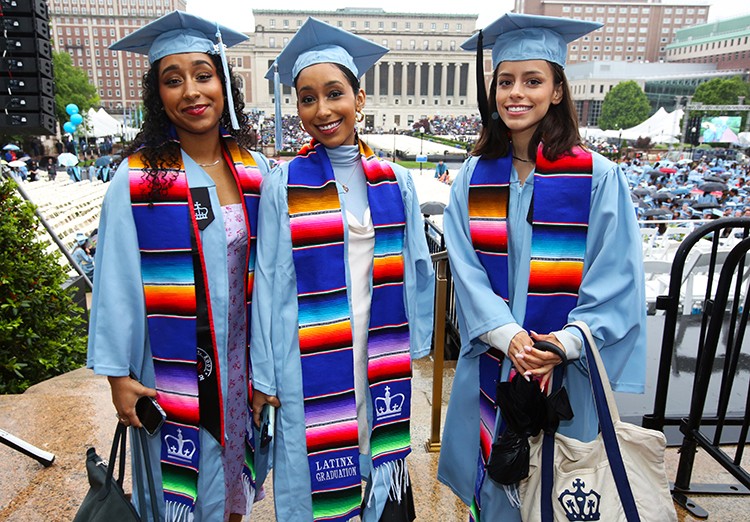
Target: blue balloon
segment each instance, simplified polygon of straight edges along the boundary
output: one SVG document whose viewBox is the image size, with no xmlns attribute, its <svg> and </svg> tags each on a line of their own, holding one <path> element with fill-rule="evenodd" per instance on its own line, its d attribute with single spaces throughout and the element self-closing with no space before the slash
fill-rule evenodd
<svg viewBox="0 0 750 522">
<path fill-rule="evenodd" d="M 79 107 L 75 104 L 71 103 L 66 106 L 66 113 L 69 115 L 77 114 L 79 111 Z"/>
<path fill-rule="evenodd" d="M 63 129 L 68 133 L 72 134 L 76 131 L 76 127 L 70 120 L 63 125 Z"/>
<path fill-rule="evenodd" d="M 83 118 L 80 114 L 76 113 L 70 116 L 70 121 L 75 126 L 79 125 L 83 122 Z"/>
</svg>

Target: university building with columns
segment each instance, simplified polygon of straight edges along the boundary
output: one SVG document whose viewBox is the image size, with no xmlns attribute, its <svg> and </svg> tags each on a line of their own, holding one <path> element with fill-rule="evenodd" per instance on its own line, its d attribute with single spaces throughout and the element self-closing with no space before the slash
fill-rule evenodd
<svg viewBox="0 0 750 522">
<path fill-rule="evenodd" d="M 252 91 L 248 105 L 269 115 L 273 114 L 274 97 L 273 82 L 263 78 L 276 56 L 310 15 L 363 37 L 392 50 L 361 78 L 361 84 L 368 96 L 364 112 L 366 127 L 375 130 L 408 129 L 415 121 L 436 116 L 468 116 L 477 113 L 476 102 L 475 55 L 461 50 L 460 44 L 475 31 L 477 14 L 437 14 L 389 13 L 380 8 L 344 8 L 333 11 L 254 10 L 255 28 L 248 43 L 233 49 L 230 55 L 235 56 L 247 49 L 251 73 Z M 296 97 L 289 86 L 282 86 L 281 103 L 283 114 L 296 114 Z"/>
</svg>

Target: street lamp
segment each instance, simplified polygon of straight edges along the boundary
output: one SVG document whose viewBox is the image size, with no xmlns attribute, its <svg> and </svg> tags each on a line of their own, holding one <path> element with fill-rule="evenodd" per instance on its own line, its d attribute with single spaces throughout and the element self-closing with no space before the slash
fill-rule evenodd
<svg viewBox="0 0 750 522">
<path fill-rule="evenodd" d="M 392 159 L 395 164 L 396 160 L 396 127 L 394 127 L 393 130 L 393 152 Z"/>
<path fill-rule="evenodd" d="M 420 126 L 420 156 L 424 155 L 423 154 L 423 138 L 425 130 L 423 126 Z M 421 161 L 420 162 L 420 176 L 422 173 L 423 163 L 425 162 Z"/>
</svg>

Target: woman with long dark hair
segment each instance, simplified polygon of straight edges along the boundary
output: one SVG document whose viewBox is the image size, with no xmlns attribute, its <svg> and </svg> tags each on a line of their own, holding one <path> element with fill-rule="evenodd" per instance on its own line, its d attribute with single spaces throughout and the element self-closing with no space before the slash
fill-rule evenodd
<svg viewBox="0 0 750 522">
<path fill-rule="evenodd" d="M 478 144 L 454 181 L 444 221 L 446 242 L 455 288 L 462 345 L 448 409 L 438 475 L 470 507 L 473 520 L 520 520 L 515 490 L 495 482 L 485 469 L 492 445 L 504 432 L 503 412 L 495 405 L 495 383 L 508 380 L 512 370 L 545 386 L 564 355 L 569 362 L 564 381 L 575 417 L 560 424 L 559 433 L 587 441 L 595 438 L 598 426 L 585 363 L 581 358 L 582 339 L 576 329 L 565 325 L 578 319 L 587 323 L 596 339 L 614 390 L 643 393 L 645 376 L 645 303 L 641 240 L 625 177 L 617 165 L 582 146 L 575 111 L 564 70 L 567 44 L 602 25 L 597 23 L 509 13 L 503 16 L 463 44 L 463 49 L 476 50 L 481 64 L 483 48 L 492 48 L 493 72 L 489 95 L 484 97 L 484 78 L 481 72 L 479 104 L 484 123 Z M 538 341 L 551 342 L 557 350 L 544 351 L 533 346 Z"/>
<path fill-rule="evenodd" d="M 154 397 L 166 414 L 166 421 L 149 441 L 162 521 L 238 521 L 249 512 L 256 496 L 253 433 L 250 414 L 251 374 L 248 355 L 249 326 L 258 202 L 262 177 L 270 169 L 264 156 L 248 151 L 250 129 L 236 78 L 232 76 L 224 55 L 224 47 L 246 40 L 245 35 L 177 10 L 145 26 L 112 45 L 112 49 L 148 55 L 151 67 L 143 79 L 144 122 L 111 184 L 102 209 L 96 257 L 97 269 L 90 327 L 88 367 L 108 377 L 118 418 L 125 426 L 141 427 L 135 404 L 142 397 Z M 145 488 L 143 469 L 134 469 L 134 488 Z M 139 505 L 142 517 L 149 508 Z M 131 437 L 136 451 L 139 438 Z"/>
<path fill-rule="evenodd" d="M 428 355 L 431 343 L 434 280 L 417 197 L 408 170 L 380 159 L 357 137 L 356 122 L 363 120 L 366 96 L 358 80 L 388 49 L 312 18 L 303 25 L 276 60 L 268 78 L 277 70 L 280 82 L 295 87 L 299 120 L 313 139 L 292 161 L 283 164 L 268 177 L 261 203 L 255 299 L 265 304 L 253 310 L 252 360 L 256 387 L 252 409 L 257 417 L 266 401 L 280 402 L 274 439 L 274 496 L 277 520 L 286 522 L 345 521 L 360 515 L 365 522 L 381 520 L 410 521 L 415 517 L 406 459 L 410 451 L 411 359 Z"/>
</svg>

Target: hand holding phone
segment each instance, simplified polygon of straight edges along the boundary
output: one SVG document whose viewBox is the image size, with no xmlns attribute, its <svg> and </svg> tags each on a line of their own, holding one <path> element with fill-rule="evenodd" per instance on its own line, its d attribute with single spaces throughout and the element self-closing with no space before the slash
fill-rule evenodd
<svg viewBox="0 0 750 522">
<path fill-rule="evenodd" d="M 136 413 L 141 423 L 148 434 L 153 435 L 160 429 L 167 417 L 165 412 L 154 398 L 146 396 L 141 396 L 136 403 Z"/>
<path fill-rule="evenodd" d="M 261 414 L 260 443 L 261 448 L 266 448 L 270 443 L 273 437 L 275 426 L 275 414 L 276 408 L 267 403 L 263 407 Z"/>
</svg>

